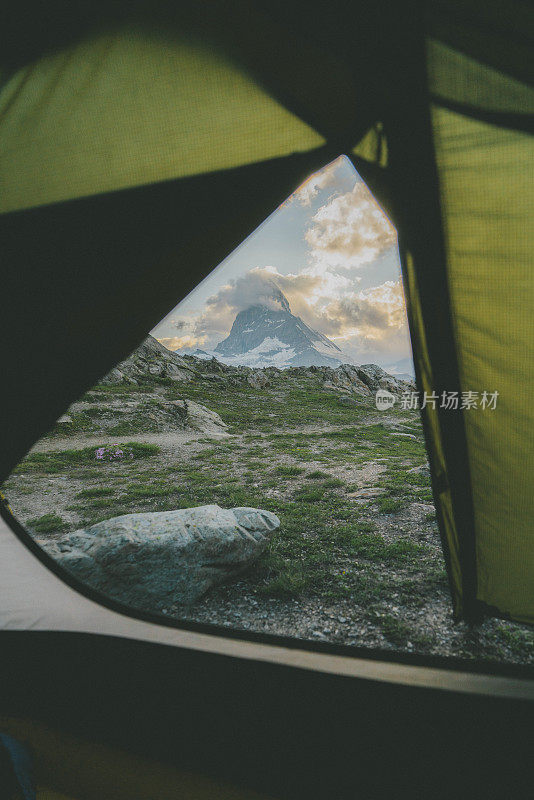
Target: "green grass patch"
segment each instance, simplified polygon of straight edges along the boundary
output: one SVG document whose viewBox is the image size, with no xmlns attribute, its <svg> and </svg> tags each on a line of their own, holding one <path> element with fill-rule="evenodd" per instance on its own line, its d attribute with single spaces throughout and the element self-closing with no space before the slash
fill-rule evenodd
<svg viewBox="0 0 534 800">
<path fill-rule="evenodd" d="M 177 488 L 172 486 L 146 485 L 132 484 L 128 486 L 121 500 L 135 500 L 139 498 L 155 498 L 169 495 L 178 492 Z"/>
<path fill-rule="evenodd" d="M 405 645 L 410 636 L 411 632 L 410 628 L 401 620 L 390 614 L 385 614 L 376 618 L 376 620 L 384 636 L 393 644 L 400 646 Z"/>
<path fill-rule="evenodd" d="M 349 548 L 357 557 L 376 562 L 381 562 L 393 564 L 410 562 L 422 555 L 427 549 L 407 539 L 399 539 L 393 542 L 388 542 L 379 534 L 367 532 L 368 522 L 361 523 L 357 522 L 351 525 L 339 526 L 332 532 L 335 539 Z"/>
<path fill-rule="evenodd" d="M 324 497 L 324 490 L 321 488 L 312 488 L 304 487 L 296 491 L 293 496 L 295 500 L 301 503 L 317 503 L 322 501 Z"/>
<path fill-rule="evenodd" d="M 97 448 L 93 447 L 60 451 L 38 452 L 30 453 L 13 471 L 14 475 L 29 472 L 39 472 L 47 474 L 59 473 L 69 469 L 73 466 L 82 466 L 88 464 L 94 464 L 102 469 L 104 475 L 106 467 L 110 466 L 110 462 L 98 462 L 95 454 Z M 133 453 L 134 459 L 142 459 L 152 457 L 160 452 L 160 448 L 156 444 L 129 442 L 125 446 L 129 447 Z M 117 465 L 118 461 L 112 463 Z"/>
<path fill-rule="evenodd" d="M 329 478 L 322 483 L 322 488 L 325 489 L 339 488 L 345 486 L 345 482 L 338 478 Z"/>
<path fill-rule="evenodd" d="M 377 501 L 380 512 L 387 514 L 397 513 L 406 508 L 407 504 L 404 500 L 392 497 L 380 497 Z"/>
<path fill-rule="evenodd" d="M 304 571 L 290 567 L 284 572 L 269 581 L 261 587 L 260 592 L 269 596 L 283 598 L 294 598 L 300 596 L 306 589 L 310 582 L 310 578 L 306 575 Z"/>
<path fill-rule="evenodd" d="M 49 513 L 39 517 L 27 520 L 26 525 L 32 532 L 39 533 L 48 533 L 64 531 L 69 525 L 59 516 L 53 513 Z"/>
<path fill-rule="evenodd" d="M 91 499 L 103 497 L 115 494 L 114 493 L 114 489 L 109 487 L 96 487 L 83 490 L 76 495 L 77 498 Z"/>
<path fill-rule="evenodd" d="M 285 477 L 292 477 L 301 475 L 304 471 L 304 469 L 300 467 L 291 465 L 281 465 L 276 468 L 275 472 L 279 475 Z"/>
</svg>

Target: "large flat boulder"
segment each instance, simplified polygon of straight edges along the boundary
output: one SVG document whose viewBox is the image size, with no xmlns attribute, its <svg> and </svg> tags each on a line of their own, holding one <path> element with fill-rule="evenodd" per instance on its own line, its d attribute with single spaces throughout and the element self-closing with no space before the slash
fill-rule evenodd
<svg viewBox="0 0 534 800">
<path fill-rule="evenodd" d="M 62 566 L 85 582 L 114 598 L 131 605 L 156 610 L 172 603 L 191 604 L 212 587 L 234 579 L 250 567 L 267 548 L 271 535 L 280 525 L 279 519 L 269 511 L 243 507 L 224 509 L 215 504 L 180 510 L 122 515 L 65 535 L 58 539 L 39 542 Z"/>
<path fill-rule="evenodd" d="M 224 433 L 227 426 L 217 413 L 200 404 L 190 400 L 179 399 L 181 400 L 170 401 L 168 405 L 175 408 L 178 413 L 183 415 L 183 428 L 191 430 L 209 433 Z"/>
</svg>

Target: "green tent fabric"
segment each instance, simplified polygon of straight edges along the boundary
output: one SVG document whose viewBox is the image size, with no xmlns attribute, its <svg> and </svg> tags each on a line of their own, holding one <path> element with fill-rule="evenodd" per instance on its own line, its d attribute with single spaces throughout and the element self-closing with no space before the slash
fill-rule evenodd
<svg viewBox="0 0 534 800">
<path fill-rule="evenodd" d="M 531 400 L 534 390 L 534 285 L 532 281 L 532 254 L 534 250 L 534 139 L 526 132 L 534 111 L 534 89 L 434 41 L 428 47 L 430 88 L 435 98 L 431 112 L 447 252 L 447 266 L 462 391 L 499 391 L 496 410 L 469 410 L 465 417 L 473 495 L 476 554 L 477 599 L 500 612 L 525 621 L 534 622 L 534 538 L 533 534 L 534 504 L 534 452 L 531 434 L 534 423 L 534 407 Z M 460 113 L 467 106 L 472 113 Z"/>
<path fill-rule="evenodd" d="M 133 26 L 87 39 L 20 70 L 7 81 L 2 94 L 4 172 L 1 211 L 10 211 L 169 179 L 204 174 L 312 149 L 325 144 L 322 136 L 276 101 L 227 57 L 202 42 L 169 40 Z"/>
<path fill-rule="evenodd" d="M 133 348 L 179 297 L 185 295 L 309 173 L 345 151 L 398 227 L 414 357 L 420 390 L 430 392 L 499 391 L 496 410 L 448 410 L 427 406 L 423 414 L 435 498 L 456 616 L 474 620 L 485 612 L 534 623 L 534 583 L 532 403 L 533 291 L 527 264 L 532 247 L 532 116 L 534 105 L 527 55 L 532 47 L 532 9 L 523 2 L 378 2 L 372 6 L 339 0 L 310 14 L 308 6 L 234 0 L 209 10 L 201 3 L 118 4 L 118 10 L 47 4 L 46 32 L 40 19 L 20 17 L 18 25 L 4 33 L 4 78 L 0 98 L 1 220 L 6 268 L 3 314 L 5 392 L 1 398 L 2 478 L 73 399 Z M 50 356 L 45 370 L 36 350 L 44 348 Z M 23 30 L 22 47 L 12 45 Z"/>
</svg>

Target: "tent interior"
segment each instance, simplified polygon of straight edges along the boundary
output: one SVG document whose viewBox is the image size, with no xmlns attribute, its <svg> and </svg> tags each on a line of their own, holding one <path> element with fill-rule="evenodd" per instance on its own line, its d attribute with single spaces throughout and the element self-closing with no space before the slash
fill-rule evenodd
<svg viewBox="0 0 534 800">
<path fill-rule="evenodd" d="M 378 1 L 372 4 L 336 0 L 327 5 L 233 0 L 220 4 L 158 2 L 5 4 L 1 34 L 0 108 L 3 389 L 0 399 L 0 483 L 4 481 L 68 408 L 141 343 L 150 331 L 310 175 L 345 154 L 396 228 L 417 388 L 429 394 L 499 391 L 498 406 L 489 414 L 427 405 L 420 412 L 454 619 L 475 628 L 488 618 L 529 626 L 534 622 L 533 376 L 534 320 L 530 256 L 532 252 L 534 88 L 532 82 L 533 9 L 521 0 Z M 99 798 L 233 797 L 372 798 L 410 793 L 414 797 L 530 797 L 532 784 L 532 667 L 338 646 L 185 622 L 123 605 L 80 581 L 48 556 L 4 503 L 0 523 L 0 699 L 0 730 L 30 745 L 40 797 Z"/>
</svg>

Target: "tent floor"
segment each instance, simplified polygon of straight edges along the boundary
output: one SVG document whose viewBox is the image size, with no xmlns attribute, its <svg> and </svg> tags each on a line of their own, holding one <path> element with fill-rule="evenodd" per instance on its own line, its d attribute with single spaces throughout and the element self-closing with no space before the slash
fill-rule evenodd
<svg viewBox="0 0 534 800">
<path fill-rule="evenodd" d="M 88 741 L 32 720 L 0 716 L 0 731 L 7 733 L 27 745 L 34 759 L 37 800 L 172 800 L 181 797 L 191 800 L 210 800 L 220 797 L 230 800 L 267 800 L 267 796 L 244 790 L 197 775 L 173 768 L 164 764 L 110 747 Z"/>
<path fill-rule="evenodd" d="M 0 715 L 13 726 L 29 724 L 28 738 L 42 755 L 42 775 L 63 774 L 65 782 L 42 780 L 43 785 L 81 800 L 185 798 L 249 798 L 265 796 L 287 800 L 364 800 L 408 796 L 416 800 L 531 798 L 534 781 L 534 703 L 341 676 L 109 636 L 87 634 L 4 631 L 0 633 Z M 114 791 L 93 788 L 100 768 Z M 164 789 L 154 791 L 144 780 L 163 780 Z M 84 787 L 85 794 L 76 794 L 76 786 Z"/>
</svg>

